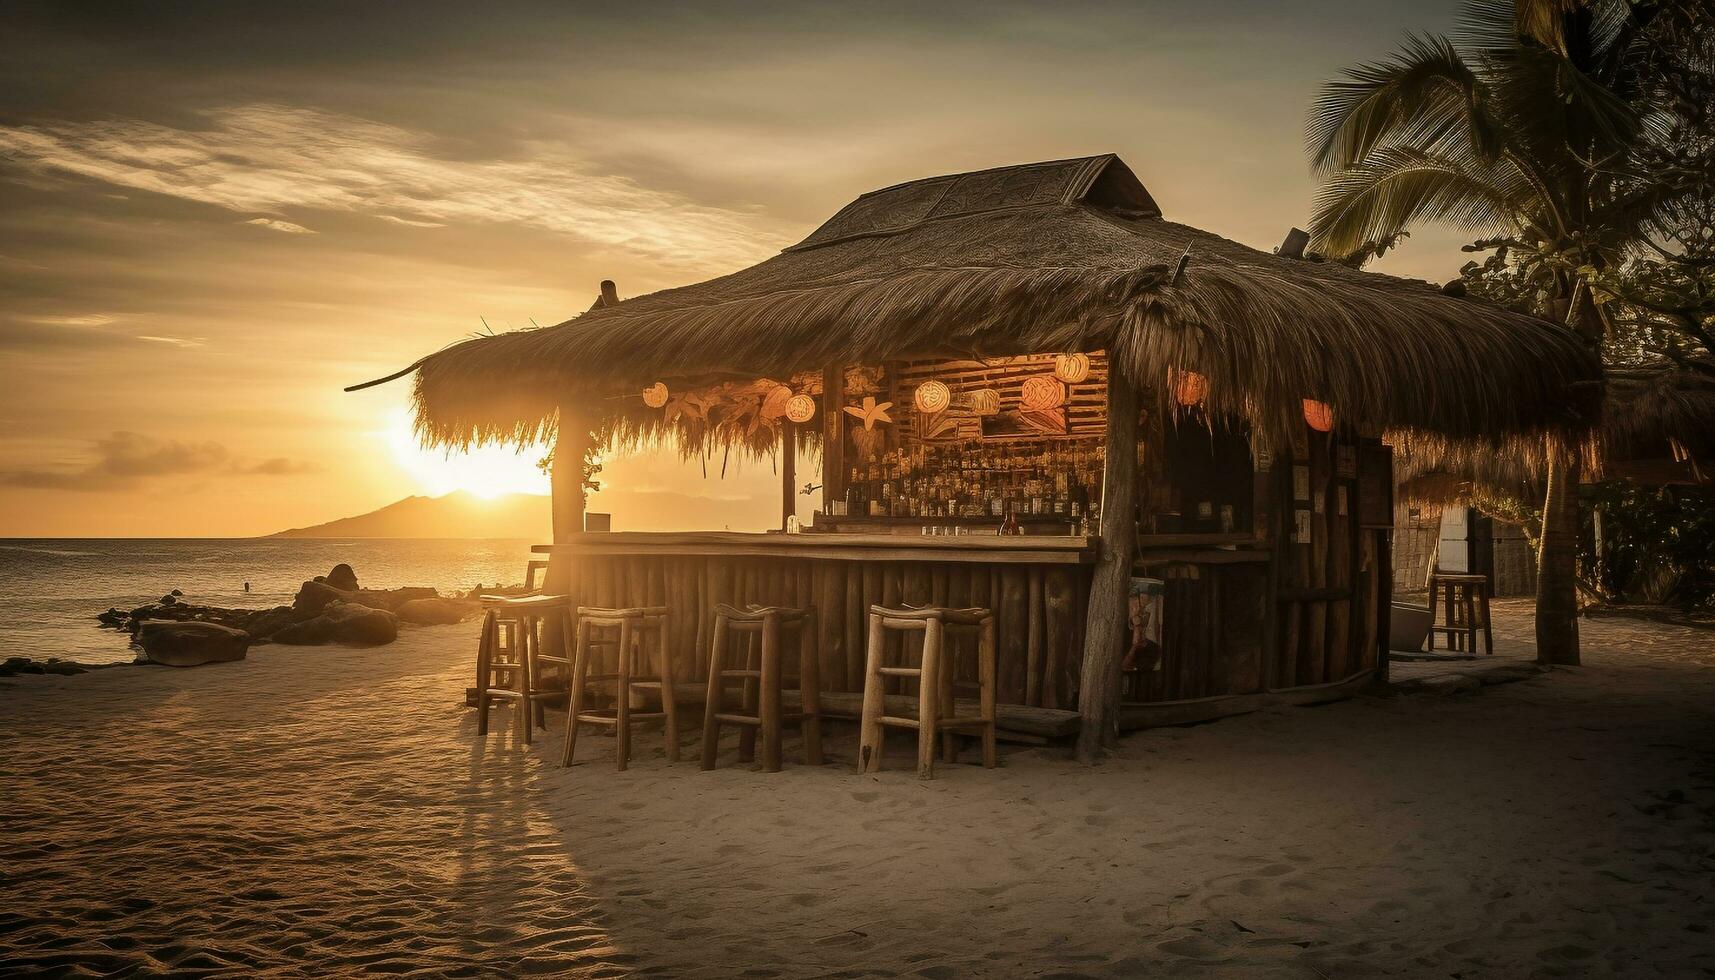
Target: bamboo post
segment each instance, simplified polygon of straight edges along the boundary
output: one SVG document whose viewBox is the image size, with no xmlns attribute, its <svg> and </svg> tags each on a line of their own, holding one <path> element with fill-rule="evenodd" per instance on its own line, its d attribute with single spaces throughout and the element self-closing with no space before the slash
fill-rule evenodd
<svg viewBox="0 0 1715 980">
<path fill-rule="evenodd" d="M 781 459 L 782 505 L 781 528 L 785 531 L 796 512 L 795 464 L 796 450 L 796 427 L 790 420 L 781 419 Z"/>
<path fill-rule="evenodd" d="M 1076 755 L 1085 765 L 1096 761 L 1104 747 L 1117 742 L 1122 653 L 1128 624 L 1127 605 L 1131 564 L 1136 536 L 1134 504 L 1137 463 L 1138 395 L 1134 383 L 1119 364 L 1111 364 L 1107 379 L 1105 457 L 1099 550 L 1088 602 L 1088 627 L 1080 678 L 1079 712 L 1082 717 Z"/>
<path fill-rule="evenodd" d="M 843 364 L 825 367 L 823 374 L 822 422 L 824 427 L 823 456 L 823 513 L 831 512 L 830 502 L 845 497 L 845 443 L 844 434 L 845 370 Z"/>
<path fill-rule="evenodd" d="M 590 443 L 585 420 L 569 406 L 562 405 L 559 411 L 559 424 L 551 470 L 552 516 L 552 530 L 554 543 L 565 543 L 575 534 L 582 531 L 585 500 L 583 481 L 583 460 Z"/>
</svg>

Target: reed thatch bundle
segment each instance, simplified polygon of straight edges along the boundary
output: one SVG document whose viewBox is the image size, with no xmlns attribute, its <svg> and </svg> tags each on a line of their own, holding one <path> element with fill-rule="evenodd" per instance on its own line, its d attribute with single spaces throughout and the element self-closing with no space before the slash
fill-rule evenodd
<svg viewBox="0 0 1715 980">
<path fill-rule="evenodd" d="M 1705 482 L 1715 477 L 1710 465 L 1715 458 L 1715 364 L 1704 360 L 1679 365 L 1665 360 L 1649 364 L 1611 367 L 1605 373 L 1605 395 L 1601 405 L 1599 423 L 1581 444 L 1584 480 L 1628 479 L 1648 485 Z M 1448 503 L 1480 496 L 1540 501 L 1546 476 L 1546 457 L 1543 439 L 1511 438 L 1498 447 L 1475 446 L 1441 439 L 1404 436 L 1396 440 L 1396 474 L 1402 499 L 1415 503 Z"/>
<path fill-rule="evenodd" d="M 1168 408 L 1172 374 L 1189 369 L 1208 376 L 1208 408 L 1277 434 L 1296 422 L 1304 397 L 1328 402 L 1342 420 L 1482 440 L 1579 428 L 1595 402 L 1600 367 L 1569 332 L 1551 323 L 1444 294 L 1433 286 L 1324 263 L 1273 255 L 1164 219 L 1147 191 L 1118 157 L 1108 155 L 919 180 L 863 195 L 795 247 L 735 274 L 598 308 L 556 326 L 469 340 L 429 356 L 415 366 L 419 431 L 431 443 L 456 446 L 491 440 L 527 440 L 551 435 L 561 403 L 590 407 L 615 430 L 645 436 L 667 426 L 640 409 L 639 389 L 658 380 L 678 390 L 719 380 L 769 378 L 798 385 L 827 365 L 942 355 L 963 357 L 1101 350 Z M 767 440 L 739 438 L 738 428 L 705 425 L 702 433 L 761 448 Z"/>
</svg>

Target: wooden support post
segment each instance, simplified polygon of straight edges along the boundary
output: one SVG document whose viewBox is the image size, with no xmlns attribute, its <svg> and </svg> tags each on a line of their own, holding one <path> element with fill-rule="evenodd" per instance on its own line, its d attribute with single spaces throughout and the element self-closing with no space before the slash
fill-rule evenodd
<svg viewBox="0 0 1715 980">
<path fill-rule="evenodd" d="M 796 444 L 796 425 L 784 417 L 781 421 L 781 459 L 782 507 L 781 528 L 785 531 L 796 512 L 796 474 L 795 470 Z"/>
<path fill-rule="evenodd" d="M 830 513 L 830 501 L 843 499 L 846 491 L 845 480 L 846 465 L 844 432 L 845 374 L 844 364 L 825 367 L 823 374 L 822 420 L 824 429 L 823 450 L 823 513 Z"/>
<path fill-rule="evenodd" d="M 1138 392 L 1121 365 L 1111 364 L 1107 380 L 1105 458 L 1099 550 L 1088 602 L 1088 619 L 1079 695 L 1080 730 L 1076 754 L 1082 763 L 1094 763 L 1104 747 L 1117 742 L 1122 660 L 1128 626 L 1127 605 L 1131 564 L 1136 541 L 1134 504 L 1137 469 Z"/>
<path fill-rule="evenodd" d="M 553 541 L 561 544 L 582 531 L 585 502 L 583 482 L 583 459 L 589 445 L 589 437 L 585 419 L 572 409 L 562 405 L 559 415 L 559 430 L 555 446 L 551 477 Z"/>
</svg>

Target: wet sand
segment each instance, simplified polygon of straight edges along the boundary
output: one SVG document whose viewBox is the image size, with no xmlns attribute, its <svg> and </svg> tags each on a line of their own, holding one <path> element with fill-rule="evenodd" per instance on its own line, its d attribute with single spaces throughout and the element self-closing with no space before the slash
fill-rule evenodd
<svg viewBox="0 0 1715 980">
<path fill-rule="evenodd" d="M 138 668 L 0 681 L 0 973 L 322 974 L 369 971 L 427 975 L 1364 977 L 1699 976 L 1715 970 L 1715 631 L 1606 618 L 1586 621 L 1586 666 L 1470 694 L 1360 699 L 1128 736 L 1117 759 L 1084 771 L 1049 749 L 1009 750 L 999 771 L 953 766 L 929 784 L 911 776 L 904 737 L 895 736 L 896 768 L 870 778 L 849 771 L 850 736 L 834 740 L 835 761 L 814 770 L 795 764 L 772 776 L 731 765 L 711 774 L 663 761 L 659 734 L 643 734 L 631 772 L 612 771 L 612 738 L 580 739 L 584 762 L 567 772 L 550 762 L 559 731 L 525 751 L 502 708 L 497 731 L 479 743 L 462 700 L 475 626 L 423 628 L 380 650 L 259 647 L 245 663 L 189 669 Z M 1528 611 L 1513 603 L 1501 611 L 1501 636 L 1528 637 Z"/>
</svg>

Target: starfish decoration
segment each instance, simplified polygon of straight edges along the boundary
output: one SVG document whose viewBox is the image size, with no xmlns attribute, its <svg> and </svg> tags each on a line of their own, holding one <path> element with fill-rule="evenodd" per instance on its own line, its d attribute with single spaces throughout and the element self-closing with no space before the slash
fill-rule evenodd
<svg viewBox="0 0 1715 980">
<path fill-rule="evenodd" d="M 877 403 L 873 396 L 866 396 L 860 406 L 848 406 L 844 409 L 846 413 L 862 421 L 866 430 L 873 429 L 876 423 L 889 423 L 893 421 L 888 411 L 894 405 L 891 401 Z"/>
</svg>

